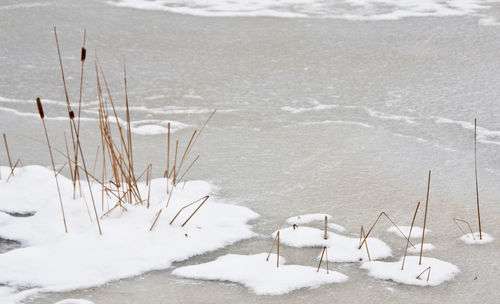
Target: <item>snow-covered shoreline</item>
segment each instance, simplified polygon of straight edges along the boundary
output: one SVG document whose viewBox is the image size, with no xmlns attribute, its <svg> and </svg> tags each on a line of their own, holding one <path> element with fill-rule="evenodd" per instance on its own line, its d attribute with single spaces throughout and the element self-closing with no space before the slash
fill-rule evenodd
<svg viewBox="0 0 500 304">
<path fill-rule="evenodd" d="M 97 286 L 113 280 L 134 276 L 153 270 L 169 268 L 173 262 L 186 260 L 191 257 L 224 247 L 255 235 L 248 222 L 259 217 L 256 213 L 245 207 L 228 204 L 212 196 L 207 202 L 185 226 L 180 226 L 195 209 L 196 205 L 189 207 L 170 225 L 172 219 L 181 207 L 206 195 L 212 195 L 216 189 L 213 185 L 202 181 L 188 181 L 183 187 L 179 187 L 173 192 L 169 205 L 158 220 L 153 230 L 149 231 L 159 209 L 163 208 L 168 198 L 166 190 L 167 179 L 152 179 L 151 184 L 150 208 L 145 205 L 126 205 L 126 211 L 117 208 L 101 219 L 102 237 L 97 231 L 95 219 L 91 221 L 83 198 L 73 199 L 73 188 L 71 180 L 58 175 L 69 233 L 64 232 L 54 176 L 51 170 L 38 166 L 28 166 L 14 170 L 15 174 L 7 183 L 5 178 L 0 181 L 0 237 L 21 242 L 22 247 L 0 254 L 0 284 L 4 285 L 6 297 L 19 299 L 19 290 L 38 292 L 56 292 Z M 93 183 L 93 190 L 100 216 L 107 210 L 101 210 L 101 186 Z M 31 216 L 17 218 L 7 213 L 35 213 Z M 10 168 L 0 167 L 3 177 L 9 176 Z M 147 190 L 146 184 L 137 184 L 142 192 Z M 84 197 L 89 198 L 84 189 Z"/>
</svg>

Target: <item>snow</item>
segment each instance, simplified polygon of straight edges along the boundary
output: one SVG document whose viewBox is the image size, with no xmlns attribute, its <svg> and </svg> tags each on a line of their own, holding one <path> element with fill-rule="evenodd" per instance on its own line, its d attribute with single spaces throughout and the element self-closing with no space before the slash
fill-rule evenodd
<svg viewBox="0 0 500 304">
<path fill-rule="evenodd" d="M 267 252 L 253 255 L 244 255 L 230 254 L 222 256 L 215 260 L 207 263 L 177 268 L 171 273 L 177 276 L 188 278 L 207 280 L 229 281 L 239 283 L 245 286 L 258 295 L 276 295 L 285 294 L 297 289 L 309 287 L 310 288 L 315 288 L 328 283 L 339 283 L 348 280 L 348 277 L 336 271 L 330 271 L 328 275 L 325 269 L 321 269 L 317 273 L 317 268 L 313 267 L 297 265 L 285 265 L 285 259 L 280 256 L 279 259 L 280 265 L 278 269 L 276 265 L 277 254 L 271 254 L 270 260 L 266 262 Z"/>
<path fill-rule="evenodd" d="M 423 229 L 422 228 L 417 226 L 413 226 L 412 232 L 411 235 L 411 239 L 419 239 L 422 237 L 422 233 Z M 394 226 L 392 226 L 387 229 L 387 232 L 390 232 L 402 238 L 404 238 L 400 231 Z M 403 233 L 407 236 L 409 235 L 410 227 L 411 226 L 398 226 Z M 426 234 L 432 231 L 426 228 L 425 232 Z"/>
<path fill-rule="evenodd" d="M 408 253 L 412 253 L 418 254 L 420 253 L 421 245 L 422 244 L 415 244 L 415 246 L 414 248 L 410 246 L 408 248 Z M 424 243 L 423 246 L 423 252 L 429 251 L 434 249 L 436 247 L 432 244 L 428 243 Z"/>
<path fill-rule="evenodd" d="M 467 244 L 484 244 L 488 243 L 493 242 L 494 238 L 490 235 L 486 233 L 482 232 L 482 239 L 481 241 L 479 232 L 475 232 L 473 237 L 471 233 L 469 233 L 460 237 L 460 241 L 461 240 Z"/>
<path fill-rule="evenodd" d="M 369 261 L 362 264 L 360 268 L 368 270 L 368 274 L 373 277 L 385 280 L 391 280 L 396 282 L 410 285 L 425 286 L 435 286 L 454 278 L 456 274 L 460 272 L 457 266 L 447 262 L 434 258 L 422 257 L 422 264 L 419 266 L 419 256 L 407 256 L 405 263 L 404 270 L 401 270 L 402 260 L 395 262 Z M 431 270 L 428 283 L 427 280 L 428 271 L 420 276 L 420 279 L 416 279 L 421 273 L 430 266 Z"/>
<path fill-rule="evenodd" d="M 188 181 L 183 188 L 179 187 L 173 192 L 169 206 L 162 213 L 153 230 L 148 231 L 158 212 L 167 202 L 166 179 L 152 179 L 150 207 L 127 205 L 127 212 L 117 208 L 99 221 L 104 235 L 99 235 L 94 216 L 91 223 L 83 198 L 73 199 L 72 181 L 59 174 L 59 180 L 69 233 L 65 234 L 54 178 L 52 171 L 40 166 L 29 166 L 16 169 L 15 176 L 6 181 L 10 169 L 1 166 L 0 195 L 2 202 L 0 206 L 0 238 L 21 241 L 23 247 L 0 254 L 0 285 L 17 290 L 29 286 L 36 286 L 38 292 L 50 292 L 92 287 L 117 279 L 134 276 L 148 271 L 169 268 L 173 262 L 185 260 L 193 256 L 218 249 L 254 235 L 248 222 L 258 217 L 256 213 L 244 207 L 228 204 L 213 196 L 217 188 L 204 181 Z M 208 194 L 212 196 L 184 227 L 180 226 L 198 205 L 187 208 L 171 226 L 170 221 L 181 207 Z M 107 209 L 101 210 L 101 187 L 95 184 L 93 190 L 98 212 L 101 216 Z M 82 181 L 84 196 L 92 211 L 92 205 L 87 185 Z M 34 216 L 22 217 L 12 216 L 6 213 L 34 213 Z M 143 197 L 147 197 L 147 187 L 140 183 L 139 188 Z M 0 304 L 7 301 L 0 291 Z"/>
<path fill-rule="evenodd" d="M 324 240 L 324 234 L 323 230 L 310 227 L 301 226 L 295 229 L 288 227 L 280 230 L 280 242 L 286 245 L 294 247 L 328 247 L 328 260 L 334 262 L 358 262 L 361 260 L 368 260 L 365 246 L 358 250 L 360 239 L 347 237 L 333 232 L 327 232 L 328 239 Z M 380 259 L 392 256 L 391 248 L 386 244 L 377 238 L 369 237 L 367 240 L 371 259 Z M 275 237 L 276 233 L 275 231 L 272 236 Z"/>
<path fill-rule="evenodd" d="M 310 214 L 300 215 L 288 218 L 286 222 L 291 225 L 295 224 L 298 225 L 307 224 L 316 221 L 324 221 L 326 215 L 329 221 L 332 217 L 331 215 L 327 214 L 317 213 L 313 213 L 315 214 Z"/>
<path fill-rule="evenodd" d="M 286 221 L 288 224 L 293 225 L 293 224 L 300 225 L 307 224 L 313 222 L 319 221 L 324 222 L 325 216 L 326 216 L 329 222 L 332 218 L 332 216 L 328 214 L 318 213 L 313 213 L 315 214 L 310 214 L 300 215 L 288 218 Z M 334 223 L 327 223 L 328 227 L 335 230 L 339 232 L 341 232 L 346 231 L 344 227 L 338 224 Z"/>
<path fill-rule="evenodd" d="M 346 229 L 342 226 L 334 223 L 330 224 L 328 224 L 328 227 L 336 231 L 340 232 L 344 232 L 345 230 Z"/>
</svg>

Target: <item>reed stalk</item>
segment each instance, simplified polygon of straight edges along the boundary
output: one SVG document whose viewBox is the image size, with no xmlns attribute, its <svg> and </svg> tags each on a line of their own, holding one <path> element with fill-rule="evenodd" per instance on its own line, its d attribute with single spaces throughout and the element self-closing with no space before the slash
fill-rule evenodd
<svg viewBox="0 0 500 304">
<path fill-rule="evenodd" d="M 202 201 L 202 202 L 195 211 L 182 226 L 183 227 L 187 222 L 201 206 L 202 205 L 208 200 L 209 196 L 207 195 L 188 204 L 182 207 L 174 217 L 171 221 L 170 224 L 171 225 L 182 211 L 188 207 L 200 201 Z"/>
<path fill-rule="evenodd" d="M 150 231 L 152 231 L 157 221 L 163 210 L 164 209 L 160 209 L 157 214 L 154 221 L 149 230 Z"/>
<path fill-rule="evenodd" d="M 75 139 L 75 135 L 72 127 L 71 120 L 72 122 L 71 114 L 72 112 L 74 117 L 74 113 L 71 109 L 70 103 L 69 96 L 65 79 L 65 76 L 63 67 L 61 54 L 58 39 L 56 27 L 54 25 L 54 32 L 57 49 L 60 68 L 62 81 L 63 83 L 64 90 L 66 103 L 67 105 L 67 110 L 70 117 L 69 123 L 71 132 L 71 136 L 72 140 L 73 148 L 74 153 L 77 154 L 77 145 Z M 75 190 L 76 187 L 76 180 L 79 175 L 75 172 L 75 178 L 73 182 L 73 186 Z"/>
<path fill-rule="evenodd" d="M 378 222 L 382 215 L 384 215 L 392 224 L 392 225 L 396 227 L 397 229 L 409 243 L 414 249 L 415 247 L 411 242 L 407 236 L 403 233 L 399 227 L 385 212 L 381 212 L 374 223 L 373 223 L 368 232 L 365 236 L 363 240 L 360 244 L 358 248 L 359 249 L 361 249 L 362 245 L 366 242 L 366 240 L 371 233 L 373 229 Z"/>
<path fill-rule="evenodd" d="M 42 104 L 40 98 L 37 97 L 36 102 L 38 110 L 43 126 L 46 139 L 50 157 L 55 179 L 58 192 L 58 196 L 59 198 L 63 221 L 64 227 L 66 233 L 68 232 L 65 215 L 62 199 L 59 185 L 56 171 L 51 147 L 47 130 L 44 118 L 45 117 Z"/>
<path fill-rule="evenodd" d="M 367 238 L 364 243 L 366 249 L 368 260 L 371 261 L 371 257 L 369 251 Z M 364 230 L 364 226 L 362 225 L 361 224 L 360 239 L 360 243 L 361 245 L 361 240 L 362 238 L 366 238 L 366 235 Z"/>
<path fill-rule="evenodd" d="M 201 203 L 196 209 L 189 217 L 181 226 L 182 227 L 184 227 L 188 222 L 195 214 L 204 204 L 208 199 L 209 197 L 207 194 L 207 197 L 206 195 Z"/>
<path fill-rule="evenodd" d="M 12 171 L 10 175 L 8 177 L 6 182 L 8 182 L 12 176 L 15 176 L 12 173 L 13 172 L 14 172 L 18 165 L 20 161 L 20 159 L 17 159 L 15 163 L 14 164 Z"/>
<path fill-rule="evenodd" d="M 327 253 L 327 246 L 324 246 L 322 252 L 319 264 L 317 270 L 318 273 L 320 269 L 322 262 L 324 254 L 325 256 L 326 264 L 327 274 L 329 274 L 328 260 Z"/>
<path fill-rule="evenodd" d="M 420 204 L 420 202 L 418 202 L 417 207 L 416 207 L 412 221 L 409 232 L 408 239 L 411 239 L 411 235 L 414 224 L 416 217 Z M 403 260 L 401 270 L 405 269 L 404 268 L 405 260 L 407 255 L 408 245 L 409 245 L 408 241 L 407 241 Z"/>
<path fill-rule="evenodd" d="M 324 239 L 327 240 L 328 238 L 328 228 L 327 224 L 328 218 L 329 217 L 325 216 L 324 227 Z"/>
<path fill-rule="evenodd" d="M 271 248 L 266 259 L 266 261 L 269 261 L 270 255 L 274 247 L 274 244 L 277 243 L 277 268 L 279 268 L 279 243 L 280 231 L 277 231 L 277 233 L 273 241 L 272 247 Z"/>
<path fill-rule="evenodd" d="M 426 280 L 428 283 L 430 276 L 431 270 L 431 266 L 428 267 L 421 273 L 415 278 L 420 279 L 421 275 L 425 273 L 427 271 L 428 271 L 427 280 Z"/>
<path fill-rule="evenodd" d="M 13 166 L 9 150 L 7 140 L 6 135 L 7 134 L 3 133 L 3 138 L 6 151 L 11 172 L 9 176 L 10 178 L 10 175 L 14 176 L 14 166 Z"/>
<path fill-rule="evenodd" d="M 430 190 L 431 174 L 431 170 L 429 170 L 428 181 L 427 193 L 426 200 L 425 213 L 424 218 L 424 222 L 422 234 L 421 247 L 420 252 L 419 265 L 421 265 L 422 258 L 423 248 L 425 233 L 427 216 L 428 210 L 429 196 Z"/>
<path fill-rule="evenodd" d="M 480 214 L 479 196 L 478 185 L 477 163 L 477 119 L 474 119 L 474 157 L 475 163 L 474 161 L 475 167 L 475 176 L 476 196 L 477 206 L 478 224 L 479 228 L 480 240 L 482 240 L 482 232 Z"/>
<path fill-rule="evenodd" d="M 454 221 L 456 225 L 459 229 L 464 235 L 467 235 L 467 232 L 466 232 L 462 229 L 458 223 L 458 221 L 465 223 L 468 227 L 471 235 L 475 241 L 475 237 L 469 222 L 464 219 L 458 218 L 454 218 L 453 221 Z"/>
</svg>

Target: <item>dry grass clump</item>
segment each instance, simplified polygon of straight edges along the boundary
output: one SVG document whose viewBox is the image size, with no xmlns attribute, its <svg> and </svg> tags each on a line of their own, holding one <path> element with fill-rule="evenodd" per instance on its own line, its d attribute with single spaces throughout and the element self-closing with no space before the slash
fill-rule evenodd
<svg viewBox="0 0 500 304">
<path fill-rule="evenodd" d="M 117 113 L 113 98 L 104 72 L 97 56 L 95 58 L 95 70 L 97 87 L 98 111 L 98 124 L 100 137 L 92 173 L 88 169 L 80 140 L 82 97 L 86 56 L 86 31 L 84 31 L 83 43 L 80 56 L 81 64 L 78 108 L 76 112 L 72 109 L 67 87 L 56 28 L 54 26 L 54 33 L 66 103 L 71 137 L 69 142 L 64 132 L 66 153 L 51 146 L 44 119 L 45 115 L 40 98 L 37 98 L 37 106 L 43 125 L 58 189 L 65 230 L 67 232 L 66 221 L 55 168 L 52 149 L 64 155 L 68 165 L 73 187 L 73 199 L 78 195 L 86 200 L 81 186 L 80 175 L 84 174 L 87 185 L 99 234 L 103 234 L 99 220 L 117 209 L 127 211 L 127 206 L 140 205 L 150 208 L 151 190 L 151 182 L 153 174 L 153 165 L 149 164 L 141 174 L 137 174 L 134 164 L 131 119 L 128 96 L 127 83 L 127 73 L 125 60 L 123 66 L 123 76 L 125 95 L 124 101 L 126 112 L 125 120 L 121 119 Z M 183 180 L 200 156 L 199 154 L 188 164 L 190 153 L 202 132 L 215 113 L 215 110 L 210 115 L 201 128 L 194 131 L 182 154 L 179 153 L 179 140 L 176 140 L 175 154 L 171 165 L 170 147 L 171 141 L 170 122 L 168 126 L 168 133 L 167 168 L 164 173 L 164 177 L 168 179 L 166 191 L 169 195 L 165 208 L 169 205 L 170 199 L 178 184 Z M 197 202 L 202 201 L 197 208 L 182 225 L 183 228 L 210 197 L 206 196 L 181 208 L 170 223 L 171 224 L 183 210 Z M 101 189 L 101 201 L 100 212 L 98 212 L 91 183 L 98 183 Z M 147 193 L 141 193 L 138 184 L 144 175 Z M 102 171 L 98 178 L 95 172 L 99 156 Z M 15 167 L 11 162 L 5 135 L 4 136 L 5 144 L 9 158 L 12 174 Z M 153 229 L 163 210 L 161 208 L 149 230 Z M 90 209 L 86 206 L 90 217 Z"/>
</svg>

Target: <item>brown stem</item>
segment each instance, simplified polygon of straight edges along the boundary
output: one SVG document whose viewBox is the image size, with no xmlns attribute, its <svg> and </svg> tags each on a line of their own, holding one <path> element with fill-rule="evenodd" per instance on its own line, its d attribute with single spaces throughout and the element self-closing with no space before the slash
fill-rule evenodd
<svg viewBox="0 0 500 304">
<path fill-rule="evenodd" d="M 431 174 L 431 170 L 429 170 L 428 180 L 428 184 L 426 200 L 425 213 L 424 218 L 424 222 L 422 234 L 421 247 L 420 252 L 419 265 L 421 265 L 423 248 L 424 240 L 425 235 L 426 223 L 428 208 L 429 196 L 430 188 Z"/>
<path fill-rule="evenodd" d="M 67 233 L 68 231 L 65 216 L 60 189 L 59 185 L 53 157 L 50 143 L 47 130 L 44 119 L 43 111 L 39 112 L 42 122 L 47 142 L 50 157 L 55 179 L 58 192 L 58 196 L 59 198 L 62 215 L 64 226 L 65 232 Z M 37 104 L 40 110 L 41 106 L 41 102 L 39 98 L 37 98 Z"/>
<path fill-rule="evenodd" d="M 381 212 L 374 223 L 373 224 L 366 235 L 363 240 L 360 244 L 358 248 L 359 249 L 361 249 L 362 245 L 366 242 L 366 240 L 375 226 L 378 222 L 382 215 L 384 215 L 397 229 L 410 244 L 411 245 L 415 248 L 415 247 L 411 242 L 407 236 L 403 233 L 399 227 L 385 212 Z"/>
<path fill-rule="evenodd" d="M 328 228 L 327 223 L 328 218 L 329 217 L 325 216 L 324 227 L 324 239 L 327 240 L 328 238 L 328 231 L 327 226 Z"/>
<path fill-rule="evenodd" d="M 408 239 L 410 239 L 415 220 L 420 204 L 420 202 L 418 202 L 414 215 L 412 221 L 409 232 Z M 407 254 L 408 246 L 409 244 L 407 240 L 405 251 L 401 269 L 402 271 L 404 268 L 405 261 Z"/>
<path fill-rule="evenodd" d="M 11 171 L 10 175 L 14 175 L 14 171 L 13 166 L 11 159 L 9 150 L 7 140 L 6 135 L 7 134 L 3 133 L 3 138 L 6 151 L 8 158 L 9 164 Z"/>
<path fill-rule="evenodd" d="M 156 216 L 154 221 L 152 225 L 149 230 L 149 231 L 153 231 L 152 230 L 154 227 L 157 221 L 163 210 L 164 209 L 160 209 Z"/>
<path fill-rule="evenodd" d="M 171 225 L 182 211 L 186 208 L 200 201 L 203 201 L 201 205 L 197 208 L 195 212 L 199 209 L 204 202 L 210 197 L 207 195 L 188 204 L 181 208 L 171 221 L 170 224 Z M 190 219 L 191 217 L 194 213 L 189 217 Z M 184 225 L 187 221 L 182 225 L 183 227 Z"/>
<path fill-rule="evenodd" d="M 474 240 L 475 240 L 475 237 L 471 227 L 468 221 L 465 220 L 460 218 L 454 218 L 453 220 L 461 232 L 465 235 L 467 235 L 467 233 L 458 225 L 457 221 L 463 222 L 463 223 L 467 224 L 467 225 Z"/>
<path fill-rule="evenodd" d="M 478 185 L 477 166 L 477 119 L 475 119 L 474 122 L 474 143 L 475 169 L 475 178 L 476 194 L 477 206 L 478 222 L 479 228 L 480 240 L 482 240 L 482 235 L 481 222 L 480 215 L 479 196 Z"/>
<path fill-rule="evenodd" d="M 420 279 L 420 276 L 427 271 L 428 271 L 427 279 L 427 283 L 429 281 L 431 270 L 431 266 L 430 266 L 427 268 L 415 278 Z"/>
</svg>

